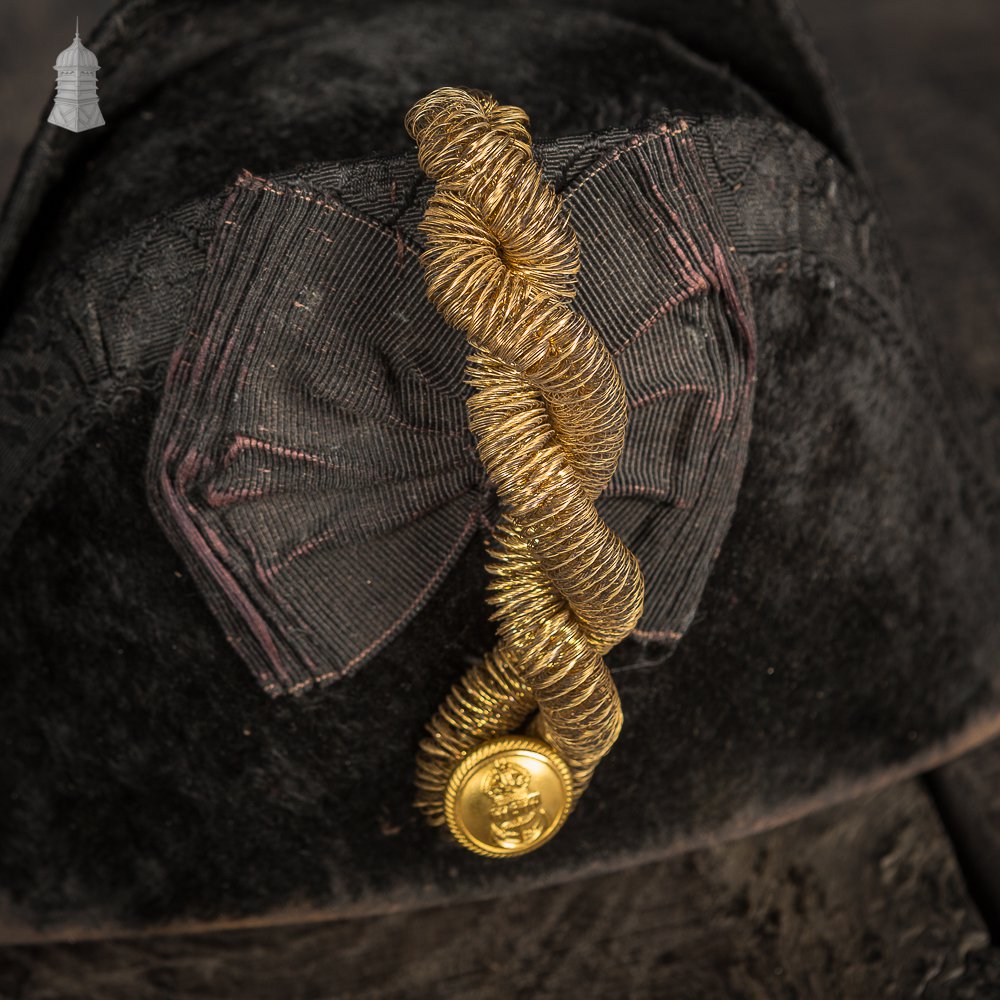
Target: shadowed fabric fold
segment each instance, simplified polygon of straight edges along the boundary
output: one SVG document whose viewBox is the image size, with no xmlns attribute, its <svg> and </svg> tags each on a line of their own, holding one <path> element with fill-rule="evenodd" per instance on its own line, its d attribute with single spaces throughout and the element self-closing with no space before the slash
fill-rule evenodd
<svg viewBox="0 0 1000 1000">
<path fill-rule="evenodd" d="M 425 297 L 414 213 L 387 224 L 310 187 L 242 174 L 225 200 L 188 330 L 172 356 L 149 454 L 148 495 L 159 521 L 186 561 L 232 642 L 270 694 L 296 693 L 345 675 L 375 653 L 422 608 L 479 527 L 494 523 L 497 509 L 465 423 L 465 338 L 442 321 Z M 734 507 L 746 455 L 753 392 L 754 338 L 744 276 L 711 195 L 685 120 L 669 120 L 623 136 L 564 180 L 562 189 L 583 249 L 577 303 L 615 356 L 627 387 L 630 423 L 621 465 L 600 503 L 602 514 L 638 556 L 647 578 L 646 612 L 637 631 L 644 637 L 676 640 L 689 623 Z M 548 170 L 569 164 L 580 151 L 565 141 L 549 150 Z M 388 199 L 407 186 L 390 170 L 372 177 Z M 414 160 L 405 165 L 426 200 Z"/>
</svg>

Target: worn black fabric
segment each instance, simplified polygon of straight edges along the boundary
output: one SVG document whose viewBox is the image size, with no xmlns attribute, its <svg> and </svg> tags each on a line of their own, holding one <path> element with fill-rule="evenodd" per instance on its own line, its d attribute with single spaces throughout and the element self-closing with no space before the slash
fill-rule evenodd
<svg viewBox="0 0 1000 1000">
<path fill-rule="evenodd" d="M 772 109 L 744 83 L 651 30 L 606 17 L 563 21 L 558 60 L 539 61 L 538 31 L 503 35 L 505 63 L 485 73 L 482 85 L 531 109 L 536 92 L 551 110 L 588 78 L 601 98 L 571 105 L 592 121 L 556 134 L 590 131 L 631 102 L 646 116 L 681 93 L 678 108 L 699 121 L 698 152 L 751 290 L 760 348 L 754 434 L 736 512 L 691 628 L 672 656 L 658 643 L 628 642 L 611 660 L 627 716 L 623 736 L 556 844 L 514 865 L 487 865 L 435 837 L 410 809 L 412 758 L 423 724 L 458 671 L 491 642 L 482 607 L 482 550 L 475 539 L 425 608 L 364 670 L 300 699 L 268 699 L 249 675 L 148 510 L 143 476 L 173 336 L 190 310 L 227 179 L 254 163 L 257 140 L 278 170 L 292 158 L 326 140 L 328 91 L 312 92 L 293 106 L 269 104 L 274 80 L 290 81 L 303 65 L 302 33 L 253 50 L 253 80 L 236 52 L 228 70 L 235 82 L 191 123 L 191 76 L 162 82 L 147 109 L 162 127 L 151 136 L 127 117 L 92 163 L 50 194 L 47 261 L 26 244 L 14 285 L 16 306 L 0 343 L 26 338 L 38 346 L 17 381 L 32 410 L 60 412 L 59 430 L 28 465 L 10 501 L 21 523 L 2 558 L 3 794 L 1 873 L 9 923 L 107 928 L 319 908 L 340 914 L 508 890 L 581 875 L 767 825 L 953 752 L 997 727 L 995 445 L 968 416 L 971 398 L 947 357 L 934 357 L 911 321 L 891 252 L 865 187 L 829 144 Z M 203 180 L 196 155 L 186 167 L 162 156 L 190 130 L 222 137 L 209 198 L 138 223 L 142 209 L 168 208 L 173 185 L 190 195 Z M 357 87 L 358 122 L 328 138 L 356 156 L 381 129 L 390 153 L 397 122 L 370 120 L 385 91 Z M 400 107 L 440 80 L 442 43 L 428 44 L 419 78 L 399 78 Z M 358 50 L 391 64 L 399 41 L 358 20 L 347 33 Z M 100 247 L 88 243 L 82 218 L 96 218 L 121 184 L 121 211 Z M 337 198 L 344 167 L 329 162 L 298 172 Z M 232 130 L 234 92 L 257 113 L 240 146 Z M 311 25 L 305 63 L 344 44 L 343 24 L 332 42 Z M 643 67 L 604 58 L 614 45 L 650 54 Z M 169 281 L 176 317 L 148 308 Z M 163 64 L 187 66 L 179 31 Z M 192 14 L 186 28 L 199 40 L 205 25 Z M 271 30 L 245 16 L 240 32 Z M 132 166 L 114 181 L 104 166 Z"/>
<path fill-rule="evenodd" d="M 712 1000 L 780 997 L 784 1000 L 995 1000 L 1000 974 L 1000 948 L 992 946 L 960 877 L 950 843 L 918 781 L 913 780 L 765 833 L 618 872 L 499 898 L 346 921 L 45 944 L 0 950 L 0 994 L 7 1000 L 268 1000 L 284 997 L 348 1000 L 590 1000 L 594 998 Z"/>
<path fill-rule="evenodd" d="M 427 602 L 477 530 L 490 531 L 498 510 L 467 423 L 466 337 L 446 324 L 427 300 L 416 230 L 430 192 L 413 157 L 354 164 L 343 186 L 355 194 L 331 199 L 319 185 L 242 176 L 225 199 L 196 304 L 169 364 L 160 413 L 149 449 L 147 477 L 152 508 L 226 628 L 227 635 L 269 693 L 301 693 L 317 683 L 330 683 L 374 657 Z M 665 119 L 637 133 L 555 143 L 537 151 L 547 175 L 558 178 L 582 251 L 575 306 L 592 323 L 618 364 L 627 392 L 629 423 L 622 460 L 599 504 L 602 514 L 639 560 L 645 580 L 645 607 L 635 635 L 672 646 L 690 622 L 734 507 L 746 457 L 753 393 L 754 338 L 746 277 L 737 264 L 695 148 L 698 125 Z"/>
<path fill-rule="evenodd" d="M 241 166 L 263 175 L 305 163 L 405 152 L 412 144 L 398 124 L 414 99 L 448 79 L 502 92 L 507 102 L 530 108 L 534 134 L 548 138 L 614 127 L 633 127 L 662 106 L 701 112 L 738 107 L 750 109 L 769 101 L 844 157 L 849 144 L 820 81 L 807 41 L 787 0 L 711 0 L 705 3 L 598 0 L 542 3 L 525 0 L 409 4 L 388 0 L 255 0 L 247 10 L 237 0 L 123 0 L 87 43 L 102 59 L 100 102 L 109 126 L 76 136 L 44 126 L 26 154 L 0 226 L 0 318 L 20 299 L 28 275 L 56 272 L 72 265 L 72 248 L 120 235 L 152 214 L 218 191 Z"/>
</svg>

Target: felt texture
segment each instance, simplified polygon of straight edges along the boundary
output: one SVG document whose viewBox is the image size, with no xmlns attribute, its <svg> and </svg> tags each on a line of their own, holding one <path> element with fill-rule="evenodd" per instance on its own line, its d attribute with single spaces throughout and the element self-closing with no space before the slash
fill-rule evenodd
<svg viewBox="0 0 1000 1000">
<path fill-rule="evenodd" d="M 0 623 L 5 691 L 0 720 L 6 742 L 0 883 L 8 899 L 6 924 L 105 929 L 321 909 L 342 914 L 506 891 L 568 878 L 755 829 L 922 766 L 997 726 L 996 529 L 990 448 L 973 419 L 983 405 L 962 383 L 953 360 L 917 335 L 870 198 L 839 156 L 772 108 L 746 84 L 651 29 L 597 13 L 547 24 L 545 60 L 528 22 L 491 50 L 505 59 L 475 82 L 529 108 L 554 135 L 632 123 L 664 103 L 703 116 L 700 148 L 749 276 L 760 337 L 759 384 L 747 472 L 734 520 L 690 633 L 671 658 L 662 647 L 629 641 L 610 657 L 627 717 L 624 733 L 556 846 L 508 866 L 465 856 L 420 823 L 410 807 L 412 762 L 419 731 L 457 671 L 491 642 L 482 606 L 482 549 L 473 543 L 425 611 L 365 670 L 305 699 L 271 701 L 257 688 L 150 515 L 143 487 L 143 457 L 158 406 L 163 367 L 134 365 L 64 432 L 0 565 L 5 591 Z M 304 28 L 254 49 L 252 82 L 238 58 L 198 70 L 233 74 L 254 114 L 236 116 L 231 100 L 218 104 L 216 123 L 191 128 L 191 75 L 160 83 L 147 109 L 158 123 L 155 141 L 138 131 L 142 110 L 102 140 L 96 181 L 73 178 L 46 193 L 45 217 L 63 224 L 26 243 L 6 290 L 14 318 L 44 314 L 45 279 L 83 252 L 89 227 L 114 190 L 119 211 L 106 225 L 107 238 L 124 235 L 147 213 L 214 190 L 237 166 L 285 168 L 300 160 L 360 154 L 371 140 L 394 152 L 402 107 L 451 69 L 420 14 L 412 7 L 419 52 L 392 99 L 373 85 L 363 101 L 324 91 L 289 117 L 287 92 L 271 106 L 273 81 L 304 70 L 303 45 L 334 74 L 345 35 Z M 353 49 L 395 67 L 401 44 L 376 14 L 354 23 Z M 178 211 L 148 231 L 181 235 L 174 252 L 196 273 L 205 215 Z M 222 122 L 253 120 L 238 154 L 223 141 L 212 170 L 201 159 Z M 183 168 L 163 156 L 182 133 L 193 136 Z M 32 194 L 29 180 L 12 203 L 8 238 Z M 467 49 L 453 39 L 446 50 L 460 64 Z M 195 51 L 204 25 L 191 15 Z"/>
<path fill-rule="evenodd" d="M 991 98 L 1000 81 L 1000 64 L 992 55 L 1000 46 L 1000 23 L 990 2 L 961 0 L 944 12 L 925 2 L 900 8 L 890 2 L 851 4 L 850 18 L 817 0 L 802 4 L 831 65 L 864 158 L 898 236 L 902 258 L 928 331 L 944 338 L 966 378 L 974 384 L 1000 390 L 1000 338 L 990 333 L 1000 290 L 1000 193 L 993 179 L 1000 160 L 1000 109 Z M 942 813 L 975 902 L 996 941 L 1000 939 L 1000 743 L 995 741 L 928 775 L 928 784 Z M 1000 406 L 982 414 L 989 437 L 1000 438 Z M 954 141 L 940 142 L 945 122 Z M 925 197 L 930 185 L 935 197 Z"/>
<path fill-rule="evenodd" d="M 417 6 L 390 0 L 255 0 L 250 7 L 226 0 L 206 5 L 186 0 L 122 0 L 87 42 L 103 61 L 98 85 L 108 126 L 78 137 L 43 127 L 25 154 L 0 227 L 0 309 L 16 302 L 33 270 L 60 269 L 68 263 L 59 248 L 113 237 L 148 215 L 216 191 L 241 167 L 263 174 L 307 162 L 405 151 L 411 144 L 399 123 L 413 100 L 446 80 L 502 91 L 507 101 L 529 107 L 535 135 L 551 136 L 634 124 L 665 102 L 679 110 L 700 111 L 768 100 L 845 158 L 851 142 L 825 91 L 810 44 L 787 0 L 708 0 L 704 3 L 593 0 L 577 3 L 434 3 Z"/>
<path fill-rule="evenodd" d="M 275 996 L 353 1000 L 505 1000 L 513 996 L 551 1000 L 609 996 L 636 1000 L 782 997 L 791 1000 L 849 997 L 940 1000 L 992 1000 L 1000 974 L 1000 948 L 993 947 L 962 883 L 950 843 L 920 782 L 914 780 L 851 803 L 828 809 L 777 830 L 619 872 L 500 898 L 347 921 L 49 944 L 0 950 L 0 993 L 9 1000 L 86 996 L 87 1000 L 268 1000 Z"/>
</svg>

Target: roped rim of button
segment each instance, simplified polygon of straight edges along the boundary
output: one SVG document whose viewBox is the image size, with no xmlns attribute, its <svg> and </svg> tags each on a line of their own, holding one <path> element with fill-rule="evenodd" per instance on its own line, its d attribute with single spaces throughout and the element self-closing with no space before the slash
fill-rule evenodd
<svg viewBox="0 0 1000 1000">
<path fill-rule="evenodd" d="M 462 759 L 450 776 L 444 798 L 445 819 L 454 838 L 470 851 L 488 857 L 507 857 L 520 856 L 541 846 L 555 835 L 568 817 L 572 801 L 572 778 L 568 766 L 550 745 L 537 738 L 518 735 L 505 735 L 484 742 Z"/>
</svg>

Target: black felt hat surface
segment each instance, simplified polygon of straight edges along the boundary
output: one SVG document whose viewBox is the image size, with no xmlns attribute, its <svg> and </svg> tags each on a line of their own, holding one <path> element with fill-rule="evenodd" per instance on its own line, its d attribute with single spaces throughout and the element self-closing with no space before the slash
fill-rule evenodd
<svg viewBox="0 0 1000 1000">
<path fill-rule="evenodd" d="M 3 294 L 0 511 L 5 532 L 0 640 L 5 818 L 0 863 L 5 932 L 11 937 L 361 913 L 496 893 L 578 877 L 751 831 L 920 770 L 1000 731 L 995 410 L 949 350 L 947 336 L 922 332 L 855 154 L 793 15 L 780 3 L 723 3 L 526 6 L 253 4 L 123 3 L 91 44 L 101 59 L 105 128 L 81 137 L 43 132 L 28 152 L 0 229 Z M 243 170 L 287 201 L 267 222 L 290 247 L 306 228 L 289 203 L 295 190 L 403 229 L 420 216 L 421 178 L 401 120 L 408 106 L 436 85 L 475 85 L 529 111 L 541 158 L 557 187 L 569 187 L 590 163 L 664 123 L 682 127 L 746 288 L 756 330 L 756 390 L 746 463 L 731 521 L 683 639 L 631 638 L 609 658 L 626 711 L 623 735 L 558 840 L 531 856 L 503 865 L 468 856 L 423 824 L 411 806 L 414 752 L 425 721 L 466 662 L 489 648 L 481 533 L 469 537 L 428 600 L 397 635 L 343 677 L 295 697 L 271 698 L 247 666 L 236 634 L 151 512 L 147 484 L 154 424 L 162 417 L 170 364 L 200 305 L 199 291 Z M 409 217 L 392 204 L 409 182 Z"/>
</svg>

